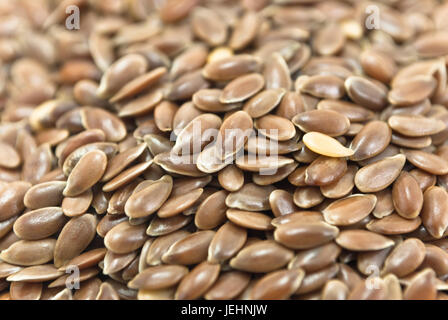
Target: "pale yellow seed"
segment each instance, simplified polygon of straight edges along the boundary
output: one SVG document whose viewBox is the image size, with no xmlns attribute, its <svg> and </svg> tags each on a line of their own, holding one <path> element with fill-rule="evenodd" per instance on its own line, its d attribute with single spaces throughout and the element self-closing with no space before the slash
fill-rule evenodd
<svg viewBox="0 0 448 320">
<path fill-rule="evenodd" d="M 211 63 L 221 59 L 230 57 L 233 55 L 233 51 L 231 48 L 227 47 L 218 47 L 216 48 L 210 52 L 207 59 L 207 63 Z"/>
<path fill-rule="evenodd" d="M 330 157 L 348 157 L 354 154 L 354 151 L 350 149 L 343 146 L 340 142 L 333 138 L 327 135 L 317 132 L 308 132 L 303 137 L 303 141 L 306 146 L 312 151 L 316 153 Z"/>
<path fill-rule="evenodd" d="M 358 40 L 362 37 L 363 33 L 363 29 L 360 23 L 357 21 L 353 19 L 348 19 L 341 22 L 341 26 L 342 30 L 346 37 L 352 40 Z"/>
</svg>

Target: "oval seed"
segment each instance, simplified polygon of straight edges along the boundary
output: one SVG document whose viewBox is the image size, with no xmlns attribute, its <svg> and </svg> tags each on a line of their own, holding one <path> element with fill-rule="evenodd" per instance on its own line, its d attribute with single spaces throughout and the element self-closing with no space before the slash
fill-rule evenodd
<svg viewBox="0 0 448 320">
<path fill-rule="evenodd" d="M 44 239 L 42 240 L 31 241 L 25 240 L 21 240 L 14 243 L 5 250 L 0 253 L 0 258 L 5 262 L 12 264 L 23 266 L 30 266 L 43 264 L 47 263 L 53 259 L 53 253 L 55 249 L 56 240 L 52 239 Z"/>
<path fill-rule="evenodd" d="M 262 173 L 254 173 L 252 177 L 252 179 L 256 184 L 261 185 L 266 185 L 273 184 L 282 180 L 288 176 L 290 174 L 297 168 L 298 164 L 299 163 L 291 163 L 289 164 L 284 166 L 278 169 L 274 174 L 270 175 L 266 175 Z"/>
<path fill-rule="evenodd" d="M 162 77 L 166 74 L 167 70 L 165 67 L 160 67 L 154 69 L 147 73 L 141 75 L 126 84 L 112 97 L 108 100 L 112 103 L 114 103 L 120 100 L 136 95 L 142 91 L 146 88 L 154 84 Z"/>
<path fill-rule="evenodd" d="M 226 190 L 230 192 L 234 192 L 239 190 L 244 184 L 244 176 L 243 171 L 236 166 L 234 165 L 230 165 L 221 170 L 218 174 L 218 180 L 221 186 Z"/>
<path fill-rule="evenodd" d="M 423 262 L 419 267 L 424 269 L 428 267 L 432 269 L 436 272 L 437 277 L 442 277 L 447 274 L 448 270 L 448 254 L 441 248 L 437 246 L 430 244 L 425 244 L 426 249 L 425 252 L 425 258 Z"/>
<path fill-rule="evenodd" d="M 39 300 L 41 296 L 42 292 L 42 283 L 36 283 L 16 282 L 12 282 L 10 286 L 10 291 L 11 299 L 14 300 Z"/>
<path fill-rule="evenodd" d="M 250 276 L 246 273 L 238 271 L 228 271 L 230 272 L 221 273 L 219 277 L 215 283 L 207 293 L 204 297 L 208 300 L 226 300 L 230 299 L 235 298 L 246 288 L 250 280 Z"/>
<path fill-rule="evenodd" d="M 337 259 L 341 252 L 341 248 L 333 242 L 320 246 L 305 250 L 299 252 L 289 264 L 288 267 L 290 269 L 300 268 L 306 271 L 311 273 L 322 269 L 336 262 L 336 258 Z"/>
<path fill-rule="evenodd" d="M 137 289 L 156 290 L 168 288 L 173 286 L 180 282 L 183 277 L 188 273 L 188 269 L 184 266 L 172 265 L 166 265 L 160 266 L 150 267 L 141 272 L 128 283 L 128 286 L 133 289 Z"/>
<path fill-rule="evenodd" d="M 293 258 L 293 252 L 276 243 L 274 240 L 264 240 L 262 241 L 258 241 L 242 249 L 235 258 L 233 258 L 230 262 L 231 267 L 240 270 L 257 273 L 264 273 L 274 271 L 283 267 Z"/>
<path fill-rule="evenodd" d="M 151 155 L 155 156 L 161 153 L 164 153 L 170 151 L 174 144 L 173 142 L 162 136 L 157 134 L 147 134 L 145 135 L 144 135 L 143 139 L 151 154 Z"/>
<path fill-rule="evenodd" d="M 178 109 L 173 118 L 172 127 L 173 127 L 173 131 L 176 135 L 179 134 L 186 125 L 195 118 L 203 113 L 202 111 L 195 107 L 195 106 L 192 102 L 189 102 L 185 103 Z"/>
<path fill-rule="evenodd" d="M 16 282 L 27 282 L 31 283 L 36 282 L 43 282 L 53 280 L 57 278 L 63 274 L 62 272 L 57 270 L 52 264 L 42 264 L 38 265 L 24 268 L 23 269 L 11 275 L 6 279 L 9 281 Z"/>
<path fill-rule="evenodd" d="M 172 102 L 166 101 L 161 101 L 154 109 L 154 120 L 157 128 L 163 132 L 172 131 L 174 118 L 178 110 L 178 106 Z"/>
<path fill-rule="evenodd" d="M 374 113 L 370 110 L 364 108 L 356 104 L 347 101 L 335 100 L 331 100 L 327 99 L 325 100 L 321 100 L 317 105 L 317 110 L 331 110 L 339 113 L 346 116 L 349 119 L 350 123 L 357 122 L 364 122 L 370 120 L 374 117 Z"/>
<path fill-rule="evenodd" d="M 27 191 L 23 200 L 26 207 L 32 209 L 39 209 L 37 208 L 56 206 L 61 204 L 63 197 L 62 193 L 66 185 L 66 181 L 51 181 L 37 184 L 32 187 Z"/>
<path fill-rule="evenodd" d="M 267 114 L 275 108 L 279 104 L 286 92 L 284 89 L 274 88 L 276 89 L 273 88 L 262 91 L 254 96 L 250 99 L 244 104 L 243 111 L 247 112 L 252 118 L 257 118 Z"/>
<path fill-rule="evenodd" d="M 448 225 L 448 193 L 443 188 L 436 186 L 427 189 L 423 194 L 424 198 L 423 205 L 421 212 L 421 216 L 423 224 L 429 233 L 434 237 L 438 239 L 442 237 Z"/>
<path fill-rule="evenodd" d="M 318 98 L 329 99 L 338 99 L 343 97 L 345 93 L 344 84 L 343 80 L 335 76 L 327 75 L 316 75 L 308 78 L 301 84 L 299 88 L 300 92 L 306 93 Z"/>
<path fill-rule="evenodd" d="M 102 281 L 97 278 L 93 278 L 84 282 L 82 288 L 76 291 L 74 295 L 73 296 L 74 300 L 94 300 L 98 294 L 100 286 L 101 286 L 101 282 Z"/>
<path fill-rule="evenodd" d="M 274 232 L 274 238 L 279 242 L 290 248 L 297 249 L 307 249 L 324 244 L 336 238 L 339 232 L 339 229 L 323 222 L 306 222 L 299 221 L 279 225 Z"/>
<path fill-rule="evenodd" d="M 100 84 L 98 88 L 97 93 L 100 97 L 105 98 L 110 96 L 117 92 L 121 88 L 127 83 L 131 80 L 143 74 L 147 67 L 147 61 L 143 56 L 135 54 L 130 54 L 121 58 L 116 61 L 111 65 L 109 67 L 102 76 Z"/>
<path fill-rule="evenodd" d="M 417 182 L 410 173 L 402 172 L 395 182 L 392 189 L 392 197 L 394 206 L 398 214 L 403 217 L 408 219 L 412 219 L 418 216 L 422 208 L 423 204 L 423 194 Z"/>
<path fill-rule="evenodd" d="M 272 219 L 268 216 L 264 214 L 255 212 L 245 211 L 234 209 L 227 209 L 226 214 L 227 218 L 232 222 L 237 225 L 245 228 L 257 230 L 267 230 L 272 229 L 271 221 Z"/>
<path fill-rule="evenodd" d="M 388 123 L 392 129 L 406 136 L 413 137 L 420 137 L 429 135 L 436 134 L 444 130 L 446 126 L 444 122 L 435 118 L 426 118 L 421 116 L 405 115 L 393 115 L 388 119 Z"/>
<path fill-rule="evenodd" d="M 66 221 L 61 208 L 57 207 L 47 207 L 45 208 L 37 209 L 26 213 L 19 217 L 14 224 L 14 233 L 24 240 L 35 240 L 44 239 L 52 235 L 62 229 Z"/>
<path fill-rule="evenodd" d="M 87 251 L 77 256 L 68 262 L 63 266 L 58 270 L 66 271 L 70 266 L 75 266 L 82 270 L 85 269 L 90 268 L 97 265 L 100 261 L 102 261 L 106 254 L 107 249 L 105 248 L 99 248 L 97 249 L 92 249 L 94 250 Z"/>
<path fill-rule="evenodd" d="M 399 277 L 403 277 L 411 273 L 418 268 L 423 261 L 425 257 L 425 246 L 421 240 L 415 238 L 411 238 L 404 241 L 395 247 L 389 255 L 385 261 L 384 266 L 383 273 L 392 273 Z"/>
<path fill-rule="evenodd" d="M 402 147 L 419 149 L 421 148 L 425 148 L 431 145 L 432 141 L 431 137 L 427 136 L 423 137 L 411 138 L 398 134 L 394 133 L 393 132 L 391 142 L 398 146 L 402 146 Z"/>
<path fill-rule="evenodd" d="M 403 294 L 403 299 L 408 300 L 435 300 L 437 293 L 435 273 L 432 269 L 425 269 L 420 272 L 414 277 L 406 288 Z"/>
<path fill-rule="evenodd" d="M 263 74 L 266 81 L 266 89 L 275 89 L 282 88 L 288 90 L 291 88 L 292 84 L 289 67 L 283 56 L 279 52 L 274 52 L 268 60 L 265 65 Z"/>
<path fill-rule="evenodd" d="M 27 182 L 23 181 L 15 181 L 4 185 L 0 185 L 0 221 L 6 220 L 20 213 L 25 207 L 23 201 L 25 195 L 30 188 L 31 184 Z"/>
<path fill-rule="evenodd" d="M 76 165 L 79 161 L 86 153 L 97 150 L 102 151 L 106 154 L 107 158 L 110 159 L 117 153 L 118 149 L 118 145 L 114 143 L 102 142 L 97 143 L 93 143 L 81 146 L 71 153 L 64 162 L 62 168 L 64 175 L 69 176 L 71 172 Z"/>
<path fill-rule="evenodd" d="M 436 176 L 426 172 L 420 169 L 414 169 L 410 171 L 410 173 L 416 180 L 422 192 L 426 191 L 429 187 L 434 186 L 436 182 Z"/>
<path fill-rule="evenodd" d="M 227 112 L 241 107 L 241 103 L 222 103 L 219 99 L 223 91 L 219 89 L 202 89 L 193 94 L 192 100 L 195 106 L 199 109 L 206 112 Z"/>
<path fill-rule="evenodd" d="M 275 188 L 271 186 L 258 186 L 252 183 L 248 183 L 243 186 L 240 190 L 231 193 L 227 196 L 226 201 L 226 205 L 231 208 L 250 211 L 256 211 L 269 210 L 270 208 L 268 200 L 270 194 Z"/>
<path fill-rule="evenodd" d="M 110 141 L 114 142 L 121 141 L 126 135 L 126 129 L 124 124 L 122 120 L 115 115 L 107 111 L 100 108 L 90 107 L 83 107 L 80 112 L 82 124 L 86 129 L 99 129 L 103 131 L 106 137 L 106 141 Z"/>
<path fill-rule="evenodd" d="M 96 300 L 119 300 L 120 298 L 118 294 L 114 288 L 109 283 L 105 282 L 103 282 L 100 287 L 99 290 L 99 291 L 95 299 Z"/>
<path fill-rule="evenodd" d="M 271 207 L 272 212 L 273 212 L 275 217 L 278 217 L 292 213 L 297 211 L 297 208 L 294 203 L 294 196 L 290 193 L 284 190 L 278 189 L 271 192 L 269 196 L 269 203 Z"/>
<path fill-rule="evenodd" d="M 260 74 L 254 73 L 244 75 L 237 78 L 228 83 L 224 88 L 219 99 L 221 103 L 234 103 L 243 101 L 251 97 L 261 90 L 265 83 L 264 78 Z"/>
<path fill-rule="evenodd" d="M 179 230 L 172 233 L 156 238 L 149 247 L 148 252 L 146 258 L 146 263 L 149 265 L 158 265 L 162 264 L 162 256 L 167 252 L 171 245 L 172 245 L 179 240 L 187 237 L 190 233 L 184 230 Z"/>
<path fill-rule="evenodd" d="M 304 187 L 302 188 L 298 187 L 295 191 L 293 197 L 294 204 L 301 208 L 307 209 L 315 206 L 318 205 L 324 201 L 324 198 L 319 188 L 315 187 Z"/>
<path fill-rule="evenodd" d="M 54 250 L 54 263 L 56 267 L 60 267 L 70 260 L 78 255 L 88 246 L 95 236 L 97 221 L 93 215 L 89 214 L 85 214 L 76 218 L 72 218 L 63 228 L 57 239 Z"/>
<path fill-rule="evenodd" d="M 173 61 L 170 70 L 170 74 L 172 77 L 174 79 L 181 75 L 197 69 L 201 67 L 205 64 L 207 57 L 208 51 L 205 45 L 201 44 L 193 45 L 177 56 Z"/>
<path fill-rule="evenodd" d="M 117 254 L 124 254 L 129 253 L 143 246 L 143 245 L 146 240 L 146 227 L 144 224 L 135 226 L 131 225 L 130 223 L 125 221 L 113 227 L 106 235 L 104 239 L 104 243 L 106 248 Z"/>
<path fill-rule="evenodd" d="M 297 127 L 304 132 L 310 132 L 314 131 L 322 133 L 332 137 L 339 136 L 345 134 L 349 130 L 350 122 L 348 118 L 342 114 L 332 110 L 311 110 L 299 114 L 295 116 L 292 120 Z"/>
<path fill-rule="evenodd" d="M 198 265 L 188 274 L 183 278 L 178 287 L 175 294 L 175 299 L 180 300 L 191 300 L 196 299 L 200 297 L 206 293 L 208 289 L 212 286 L 218 277 L 220 269 L 220 265 L 212 264 L 207 262 L 203 262 Z"/>
<path fill-rule="evenodd" d="M 16 266 L 3 262 L 1 262 L 0 265 L 0 274 L 2 278 L 5 278 L 11 275 L 15 274 L 23 269 L 22 267 Z"/>
<path fill-rule="evenodd" d="M 370 214 L 373 210 L 375 206 L 377 201 L 376 196 L 372 195 L 366 195 L 358 194 L 356 195 L 352 195 L 343 199 L 340 199 L 333 202 L 322 211 L 324 215 L 325 221 L 332 225 L 341 226 L 354 224 L 362 220 Z"/>
<path fill-rule="evenodd" d="M 130 196 L 126 203 L 125 208 L 126 215 L 133 218 L 139 218 L 148 216 L 152 214 L 159 209 L 168 198 L 170 194 L 172 189 L 173 183 L 171 176 L 165 176 L 160 179 L 156 181 L 149 186 Z M 148 199 L 152 199 L 149 202 Z"/>
<path fill-rule="evenodd" d="M 338 181 L 347 170 L 347 163 L 345 159 L 341 158 L 335 158 L 320 156 L 315 160 L 306 168 L 305 173 L 305 183 L 310 186 L 324 186 L 332 183 Z"/>
<path fill-rule="evenodd" d="M 196 165 L 197 169 L 201 172 L 210 174 L 211 173 L 215 173 L 221 170 L 226 167 L 229 163 L 231 159 L 223 160 L 219 159 L 224 155 L 221 151 L 222 147 L 220 143 L 216 143 L 204 149 L 198 156 L 196 160 Z"/>
<path fill-rule="evenodd" d="M 431 76 L 416 76 L 403 83 L 396 84 L 388 94 L 388 101 L 394 105 L 404 106 L 414 104 L 419 102 L 431 96 L 431 95 L 436 87 L 436 83 L 435 79 Z"/>
<path fill-rule="evenodd" d="M 192 19 L 191 23 L 193 31 L 197 37 L 205 41 L 211 46 L 216 46 L 220 45 L 226 41 L 227 35 L 227 26 L 226 22 L 222 19 L 220 15 L 213 10 L 207 8 L 201 7 L 197 7 L 192 14 Z"/>
<path fill-rule="evenodd" d="M 382 160 L 372 163 L 362 168 L 356 173 L 355 178 L 355 184 L 358 189 L 363 192 L 375 192 L 383 190 L 393 183 L 400 173 L 405 163 L 406 159 L 404 155 L 400 154 L 392 157 L 387 157 Z"/>
<path fill-rule="evenodd" d="M 236 55 L 221 59 L 213 61 L 209 63 L 204 67 L 203 72 L 204 77 L 216 81 L 227 81 L 231 80 L 248 73 L 255 72 L 259 71 L 261 64 L 261 59 L 257 58 L 257 57 L 245 54 L 240 55 Z"/>
<path fill-rule="evenodd" d="M 205 80 L 200 70 L 196 70 L 185 74 L 181 76 L 173 82 L 170 86 L 169 91 L 165 94 L 166 98 L 172 101 L 181 100 L 186 100 L 191 98 L 195 92 L 199 90 L 204 89 L 209 87 L 209 83 Z"/>
<path fill-rule="evenodd" d="M 98 150 L 94 150 L 87 153 L 83 156 L 80 159 L 73 169 L 68 177 L 66 186 L 63 193 L 65 197 L 66 196 L 73 197 L 81 194 L 91 187 L 100 180 L 102 176 L 106 169 L 107 163 L 107 157 L 105 153 Z"/>
<path fill-rule="evenodd" d="M 296 294 L 306 294 L 323 287 L 325 283 L 335 276 L 339 272 L 339 267 L 336 263 L 327 267 L 316 272 L 311 273 L 305 276 L 300 287 L 296 292 Z"/>
<path fill-rule="evenodd" d="M 445 159 L 435 154 L 434 154 L 419 150 L 413 150 L 403 149 L 402 152 L 406 157 L 407 160 L 415 166 L 429 173 L 437 175 L 443 175 L 448 174 L 448 160 Z"/>
<path fill-rule="evenodd" d="M 393 241 L 383 236 L 369 231 L 363 230 L 346 230 L 340 232 L 339 236 L 335 240 L 337 244 L 346 249 L 352 251 L 364 251 L 379 250 L 387 248 L 394 245 Z"/>
<path fill-rule="evenodd" d="M 7 168 L 14 168 L 18 166 L 21 162 L 20 156 L 16 150 L 12 147 L 6 143 L 0 142 L 0 166 Z"/>
<path fill-rule="evenodd" d="M 260 300 L 282 300 L 286 299 L 296 291 L 300 286 L 305 275 L 305 272 L 301 269 L 295 269 L 291 270 L 286 270 L 276 271 L 268 274 L 261 278 L 253 287 L 250 294 L 251 299 Z"/>
<path fill-rule="evenodd" d="M 326 283 L 326 284 L 322 291 L 322 300 L 346 300 L 349 293 L 349 290 L 346 284 L 339 280 L 331 280 Z"/>
<path fill-rule="evenodd" d="M 184 194 L 175 196 L 167 199 L 167 201 L 158 209 L 157 215 L 161 218 L 168 218 L 179 214 L 192 206 L 199 198 L 203 192 L 203 188 L 198 188 Z"/>
<path fill-rule="evenodd" d="M 318 54 L 323 56 L 328 55 L 335 55 L 341 50 L 345 43 L 345 38 L 344 34 L 342 30 L 338 24 L 329 23 L 319 30 L 315 36 L 313 43 L 313 48 Z"/>
<path fill-rule="evenodd" d="M 217 138 L 221 145 L 221 148 L 218 147 L 217 151 L 220 158 L 224 160 L 233 155 L 243 148 L 245 143 L 252 132 L 253 122 L 250 116 L 245 112 L 241 111 L 237 111 L 224 120 L 219 131 L 219 134 Z"/>
<path fill-rule="evenodd" d="M 154 217 L 151 221 L 147 230 L 146 231 L 147 235 L 152 236 L 159 236 L 171 233 L 182 228 L 190 223 L 192 219 L 190 216 L 180 215 L 172 217 L 163 219 L 158 217 Z"/>
<path fill-rule="evenodd" d="M 395 61 L 390 57 L 381 51 L 373 49 L 369 49 L 362 52 L 360 59 L 360 61 L 363 69 L 366 73 L 368 75 L 375 79 L 384 83 L 389 83 L 397 71 L 397 67 Z"/>
<path fill-rule="evenodd" d="M 345 81 L 345 88 L 348 94 L 352 101 L 358 104 L 371 110 L 376 111 L 381 110 L 385 108 L 387 104 L 387 92 L 385 88 L 379 84 L 362 77 L 356 76 L 350 76 Z"/>
<path fill-rule="evenodd" d="M 90 206 L 92 202 L 93 196 L 91 189 L 89 189 L 79 195 L 74 197 L 65 197 L 63 201 L 61 206 L 63 211 L 66 216 L 71 217 L 78 216 L 86 212 Z"/>
<path fill-rule="evenodd" d="M 106 169 L 102 177 L 101 181 L 106 182 L 110 180 L 114 177 L 118 175 L 121 171 L 136 159 L 143 153 L 146 148 L 146 144 L 140 144 L 116 155 L 109 161 L 108 161 Z"/>
<path fill-rule="evenodd" d="M 279 141 L 286 141 L 293 138 L 295 136 L 296 132 L 295 128 L 292 122 L 285 118 L 274 115 L 266 115 L 262 117 L 255 120 L 254 125 L 258 130 L 258 132 L 266 136 L 271 139 Z"/>
<path fill-rule="evenodd" d="M 383 152 L 390 143 L 392 136 L 392 131 L 385 122 L 379 121 L 371 121 L 365 125 L 352 141 L 350 148 L 354 150 L 354 154 L 349 158 L 354 161 L 358 161 L 368 159 L 373 157 Z"/>
<path fill-rule="evenodd" d="M 280 103 L 276 109 L 274 114 L 291 120 L 298 114 L 305 111 L 304 100 L 303 95 L 297 92 L 287 91 L 284 95 Z"/>
<path fill-rule="evenodd" d="M 377 271 L 381 270 L 385 260 L 392 250 L 392 247 L 391 247 L 380 250 L 374 251 L 370 251 L 358 253 L 357 258 L 357 267 L 360 272 L 365 275 L 372 273 L 372 269 L 376 268 Z"/>
<path fill-rule="evenodd" d="M 205 199 L 199 206 L 196 212 L 195 217 L 195 225 L 200 229 L 212 229 L 218 226 L 225 221 L 226 211 L 227 207 L 225 203 L 226 198 L 228 194 L 225 190 L 221 190 L 212 194 Z"/>
<path fill-rule="evenodd" d="M 230 222 L 228 222 L 220 227 L 214 236 L 208 248 L 208 261 L 211 263 L 222 263 L 231 258 L 242 248 L 247 238 L 247 234 L 246 230 Z"/>
<path fill-rule="evenodd" d="M 257 13 L 249 10 L 244 13 L 244 14 L 237 22 L 234 27 L 231 36 L 229 40 L 229 46 L 234 50 L 239 50 L 243 49 L 251 43 L 257 35 L 259 26 L 261 22 Z"/>
<path fill-rule="evenodd" d="M 327 185 L 319 187 L 323 196 L 327 198 L 341 198 L 349 194 L 352 190 L 354 186 L 354 178 L 356 173 L 359 169 L 354 165 L 348 165 L 347 170 L 342 177 L 338 180 Z"/>
<path fill-rule="evenodd" d="M 366 226 L 367 230 L 374 232 L 389 235 L 400 234 L 404 234 L 409 233 L 416 230 L 421 224 L 421 219 L 418 217 L 414 219 L 406 219 L 396 214 L 393 214 L 386 216 L 379 219 L 370 221 Z"/>
<path fill-rule="evenodd" d="M 387 288 L 384 280 L 378 277 L 372 278 L 378 284 L 377 288 L 370 286 L 368 280 L 360 280 L 352 290 L 346 300 L 384 300 L 387 295 L 387 291 L 386 293 Z"/>
<path fill-rule="evenodd" d="M 171 264 L 190 265 L 199 263 L 205 260 L 207 256 L 209 248 L 212 240 L 215 235 L 214 231 L 206 230 L 208 231 L 199 231 L 191 234 L 182 239 L 181 239 L 174 243 L 162 257 L 162 262 L 166 264 Z"/>
</svg>

